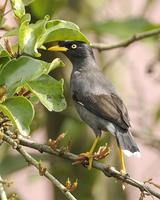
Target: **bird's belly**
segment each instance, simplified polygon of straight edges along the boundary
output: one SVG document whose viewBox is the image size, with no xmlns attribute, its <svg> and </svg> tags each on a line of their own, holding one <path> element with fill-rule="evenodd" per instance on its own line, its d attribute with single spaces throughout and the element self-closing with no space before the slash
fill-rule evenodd
<svg viewBox="0 0 160 200">
<path fill-rule="evenodd" d="M 115 135 L 115 131 L 116 129 L 113 123 L 110 122 L 97 116 L 93 113 L 89 111 L 81 105 L 77 103 L 75 103 L 75 105 L 76 109 L 82 120 L 86 122 L 93 130 L 96 135 L 99 134 L 99 131 L 108 131 L 112 133 L 114 135 Z"/>
</svg>

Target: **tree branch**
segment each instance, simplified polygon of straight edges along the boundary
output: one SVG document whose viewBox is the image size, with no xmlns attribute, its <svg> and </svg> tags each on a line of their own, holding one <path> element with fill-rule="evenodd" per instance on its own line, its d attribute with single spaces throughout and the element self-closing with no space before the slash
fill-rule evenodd
<svg viewBox="0 0 160 200">
<path fill-rule="evenodd" d="M 126 47 L 133 43 L 138 41 L 141 40 L 142 40 L 149 37 L 155 36 L 160 34 L 160 29 L 157 29 L 149 31 L 142 33 L 138 33 L 134 35 L 128 39 L 121 42 L 119 42 L 116 44 L 110 45 L 102 43 L 93 43 L 92 42 L 91 47 L 97 49 L 101 51 L 108 50 L 116 49 L 117 48 Z"/>
<path fill-rule="evenodd" d="M 3 139 L 3 140 L 9 144 L 21 154 L 29 164 L 31 164 L 40 171 L 40 163 L 35 160 L 32 156 L 25 151 L 23 147 L 13 140 L 11 137 L 4 134 Z M 71 194 L 67 188 L 63 185 L 53 176 L 49 173 L 47 169 L 45 169 L 42 174 L 41 172 L 40 175 L 43 175 L 53 183 L 66 197 L 67 199 L 72 200 L 76 200 L 76 198 Z"/>
<path fill-rule="evenodd" d="M 123 175 L 118 171 L 114 168 L 101 163 L 96 161 L 94 161 L 93 164 L 93 168 L 94 168 L 102 172 L 108 177 L 113 177 L 123 182 L 133 186 L 137 188 L 142 192 L 146 192 L 147 194 L 158 198 L 159 200 L 160 198 L 160 193 L 157 192 L 143 182 L 141 182 L 132 178 L 128 176 Z M 78 156 L 74 154 L 67 152 L 62 152 L 62 151 L 58 149 L 54 150 L 49 146 L 44 144 L 40 144 L 35 142 L 21 137 L 20 139 L 19 137 L 19 143 L 23 146 L 29 147 L 33 149 L 37 150 L 42 153 L 44 152 L 60 157 L 67 159 L 74 162 L 77 160 Z M 4 136 L 4 140 L 10 143 L 11 139 L 7 136 Z M 13 142 L 10 144 L 13 145 Z"/>
</svg>

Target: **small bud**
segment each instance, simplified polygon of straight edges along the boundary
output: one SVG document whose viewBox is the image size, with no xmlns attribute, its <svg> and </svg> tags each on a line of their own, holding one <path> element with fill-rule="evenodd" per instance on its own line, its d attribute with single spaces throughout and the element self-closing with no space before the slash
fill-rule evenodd
<svg viewBox="0 0 160 200">
<path fill-rule="evenodd" d="M 125 188 L 126 188 L 124 184 L 122 184 L 122 189 L 125 190 Z"/>
<path fill-rule="evenodd" d="M 48 138 L 48 145 L 51 145 L 52 141 L 51 137 L 49 140 Z"/>
<path fill-rule="evenodd" d="M 4 134 L 1 130 L 0 132 L 0 140 L 2 140 L 4 135 Z"/>
<path fill-rule="evenodd" d="M 3 123 L 4 126 L 8 128 L 13 126 L 12 122 L 10 121 L 6 121 L 8 122 Z"/>
<path fill-rule="evenodd" d="M 0 85 L 0 100 L 1 102 L 5 101 L 6 97 L 7 89 L 6 85 L 2 85 L 1 87 Z"/>
<path fill-rule="evenodd" d="M 26 91 L 27 90 L 23 87 L 15 94 L 18 96 L 22 96 Z"/>
<path fill-rule="evenodd" d="M 29 99 L 32 95 L 32 94 L 28 89 L 24 94 L 23 92 L 23 96 Z"/>
<path fill-rule="evenodd" d="M 13 139 L 17 139 L 17 133 L 13 133 L 12 138 Z"/>
<path fill-rule="evenodd" d="M 15 129 L 14 131 L 14 135 L 15 134 L 18 136 L 20 134 L 18 129 Z"/>
<path fill-rule="evenodd" d="M 57 142 L 59 142 L 64 139 L 64 138 L 66 134 L 67 133 L 62 133 L 57 137 L 56 141 L 57 139 Z"/>
<path fill-rule="evenodd" d="M 76 180 L 73 184 L 70 189 L 70 192 L 72 192 L 77 189 L 78 185 L 78 179 L 76 179 Z"/>
<path fill-rule="evenodd" d="M 66 182 L 66 186 L 67 190 L 70 190 L 68 191 L 72 192 L 77 188 L 78 184 L 78 179 L 76 179 L 76 181 L 72 184 L 69 178 L 68 178 Z"/>
<path fill-rule="evenodd" d="M 60 134 L 56 139 L 56 140 L 49 139 L 48 142 L 48 143 L 53 150 L 56 150 L 57 146 L 60 142 L 62 140 L 63 140 L 66 134 L 64 133 Z"/>
<path fill-rule="evenodd" d="M 13 53 L 11 44 L 9 40 L 7 39 L 4 40 L 6 50 L 7 50 L 10 55 L 14 58 L 15 57 Z"/>
<path fill-rule="evenodd" d="M 17 147 L 17 143 L 14 143 L 13 145 L 13 149 L 16 149 Z"/>
<path fill-rule="evenodd" d="M 51 137 L 48 141 L 48 145 L 53 149 L 51 150 L 55 150 L 57 146 L 57 141 L 56 140 L 52 140 Z"/>
<path fill-rule="evenodd" d="M 7 181 L 7 179 L 5 184 L 8 188 L 9 187 L 13 184 L 13 181 Z"/>
<path fill-rule="evenodd" d="M 40 176 L 43 176 L 45 173 L 47 169 L 46 166 L 41 162 L 43 161 L 39 161 L 39 172 Z"/>
<path fill-rule="evenodd" d="M 71 186 L 71 182 L 69 178 L 67 178 L 66 185 L 67 190 L 69 190 L 70 192 Z"/>
<path fill-rule="evenodd" d="M 12 193 L 9 197 L 8 200 L 17 200 L 18 199 L 18 195 L 16 193 Z"/>
<path fill-rule="evenodd" d="M 95 160 L 99 160 L 104 158 L 110 154 L 111 150 L 110 149 L 107 145 L 107 144 L 104 146 L 100 146 L 97 152 L 94 153 L 94 158 Z"/>
<path fill-rule="evenodd" d="M 57 141 L 56 140 L 52 140 L 51 145 L 50 143 L 50 148 L 51 146 L 52 150 L 56 150 L 57 146 Z"/>
</svg>

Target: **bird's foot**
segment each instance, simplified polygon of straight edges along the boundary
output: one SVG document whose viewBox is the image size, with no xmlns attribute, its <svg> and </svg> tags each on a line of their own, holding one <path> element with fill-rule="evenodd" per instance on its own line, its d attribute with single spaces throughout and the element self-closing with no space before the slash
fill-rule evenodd
<svg viewBox="0 0 160 200">
<path fill-rule="evenodd" d="M 127 173 L 125 169 L 121 169 L 120 172 L 122 176 L 125 176 Z"/>
<path fill-rule="evenodd" d="M 93 144 L 92 145 L 92 146 L 89 152 L 83 153 L 80 154 L 78 160 L 77 158 L 77 162 L 75 163 L 80 163 L 85 166 L 87 165 L 89 170 L 91 170 L 94 157 L 93 154 L 95 148 L 97 144 L 100 137 L 101 136 L 97 136 Z"/>
<path fill-rule="evenodd" d="M 120 170 L 120 174 L 126 178 L 129 178 L 130 176 L 127 172 L 126 170 L 122 169 Z"/>
<path fill-rule="evenodd" d="M 90 152 L 87 152 L 79 154 L 79 156 L 76 162 L 73 163 L 75 164 L 79 164 L 80 162 L 83 166 L 87 166 L 87 167 L 90 171 L 92 168 L 93 159 L 94 160 L 98 160 L 96 161 L 104 159 L 105 157 L 109 155 L 111 150 L 110 149 L 107 145 L 103 145 L 105 146 L 100 146 L 98 150 L 98 151 L 93 154 L 90 150 Z"/>
<path fill-rule="evenodd" d="M 93 158 L 93 154 L 89 152 L 87 152 L 83 153 L 79 154 L 79 155 L 76 162 L 73 163 L 75 164 L 79 164 L 80 162 L 83 166 L 87 166 L 88 170 L 91 170 L 92 168 Z"/>
</svg>

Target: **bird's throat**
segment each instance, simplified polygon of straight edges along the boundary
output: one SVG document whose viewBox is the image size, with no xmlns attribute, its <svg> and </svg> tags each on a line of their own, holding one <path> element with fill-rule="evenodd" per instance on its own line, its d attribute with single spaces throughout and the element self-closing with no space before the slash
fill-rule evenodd
<svg viewBox="0 0 160 200">
<path fill-rule="evenodd" d="M 79 70 L 77 71 L 82 70 L 90 70 L 94 68 L 98 68 L 98 67 L 94 59 L 93 58 L 87 59 L 89 58 L 84 58 L 82 59 L 78 59 L 71 61 L 73 66 L 74 71 L 75 70 Z"/>
</svg>

